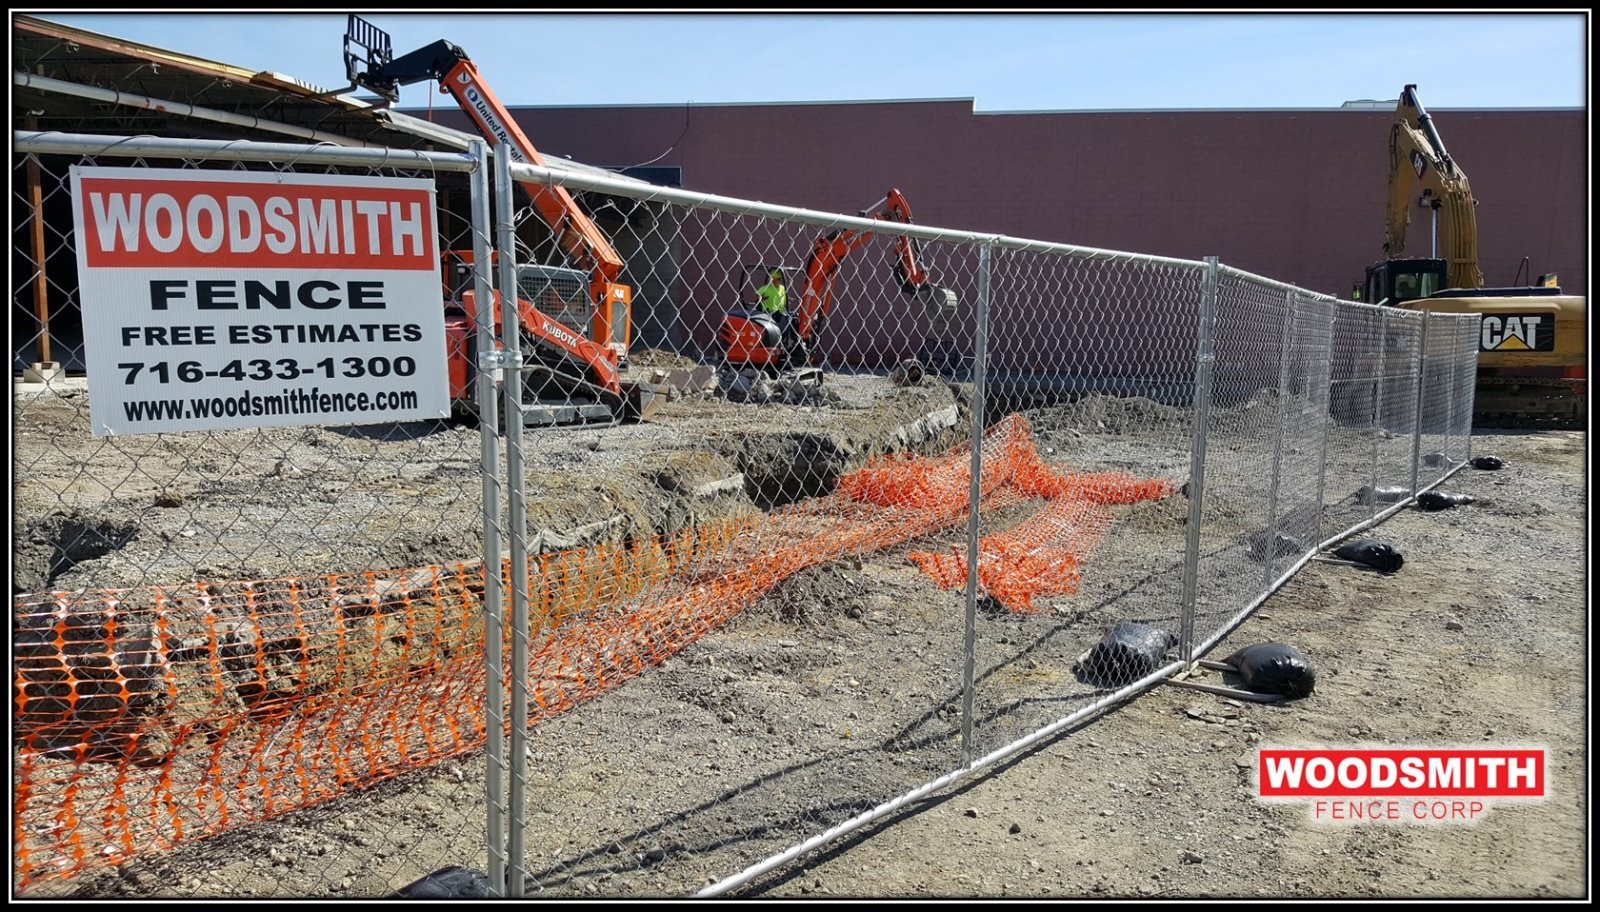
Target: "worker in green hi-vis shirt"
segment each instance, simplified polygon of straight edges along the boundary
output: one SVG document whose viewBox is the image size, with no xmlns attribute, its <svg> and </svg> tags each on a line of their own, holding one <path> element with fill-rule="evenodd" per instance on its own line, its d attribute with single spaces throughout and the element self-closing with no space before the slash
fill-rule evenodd
<svg viewBox="0 0 1600 912">
<path fill-rule="evenodd" d="M 768 282 L 756 290 L 759 298 L 759 306 L 763 312 L 772 315 L 786 315 L 786 289 L 783 272 L 780 268 L 773 268 L 769 273 Z"/>
<path fill-rule="evenodd" d="M 758 306 L 763 313 L 771 317 L 778 327 L 785 346 L 793 343 L 793 322 L 787 311 L 787 294 L 783 270 L 775 267 L 769 271 L 767 282 L 757 289 Z"/>
</svg>

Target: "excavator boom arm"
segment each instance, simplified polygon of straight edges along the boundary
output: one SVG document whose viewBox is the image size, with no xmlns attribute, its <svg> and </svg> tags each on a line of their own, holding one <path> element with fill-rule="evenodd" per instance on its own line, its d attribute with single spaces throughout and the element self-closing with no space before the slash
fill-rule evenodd
<svg viewBox="0 0 1600 912">
<path fill-rule="evenodd" d="M 917 256 L 918 245 L 912 238 L 902 235 L 895 238 L 894 245 L 900 261 L 897 268 L 903 289 L 910 293 L 927 283 L 928 277 L 924 269 L 920 266 Z M 879 217 L 909 225 L 912 221 L 910 208 L 904 196 L 896 189 L 891 189 L 886 196 L 884 202 L 884 214 Z"/>
<path fill-rule="evenodd" d="M 505 144 L 515 161 L 542 167 L 547 163 L 487 84 L 467 54 L 452 42 L 440 40 L 397 58 L 388 59 L 388 35 L 352 15 L 347 37 L 347 64 L 354 82 L 394 101 L 401 86 L 433 80 L 454 99 L 482 135 L 491 141 Z M 520 181 L 540 214 L 576 267 L 590 273 L 590 297 L 598 304 L 632 296 L 625 286 L 616 285 L 624 262 L 564 187 L 543 185 L 532 181 Z M 348 49 L 349 44 L 378 49 L 365 71 L 356 72 L 355 57 Z"/>
<path fill-rule="evenodd" d="M 623 261 L 592 221 L 579 207 L 565 187 L 544 185 L 531 181 L 521 181 L 540 215 L 555 233 L 559 244 L 573 259 L 577 267 L 590 272 L 595 283 L 613 284 L 622 271 Z M 464 57 L 439 79 L 440 84 L 456 101 L 483 135 L 510 148 L 514 160 L 544 168 L 545 161 L 485 82 L 472 62 Z M 603 293 L 594 296 L 601 300 Z"/>
<path fill-rule="evenodd" d="M 824 235 L 816 241 L 806 267 L 806 283 L 796 318 L 797 330 L 802 338 L 809 339 L 819 317 L 826 315 L 831 305 L 833 280 L 840 264 L 846 256 L 872 237 L 872 232 L 855 229 L 842 229 Z M 895 269 L 904 290 L 914 292 L 929 280 L 917 258 L 915 241 L 903 235 L 895 238 L 894 245 L 899 261 Z M 859 214 L 863 217 L 909 224 L 912 220 L 910 208 L 899 189 L 891 188 L 884 198 Z"/>
<path fill-rule="evenodd" d="M 831 306 L 833 282 L 840 264 L 846 256 L 864 243 L 873 235 L 869 232 L 852 229 L 844 229 L 827 233 L 815 241 L 806 264 L 806 280 L 796 318 L 796 330 L 801 338 L 809 340 L 820 317 L 826 315 Z"/>
<path fill-rule="evenodd" d="M 1423 195 L 1439 213 L 1439 252 L 1448 264 L 1447 284 L 1452 287 L 1483 287 L 1484 280 L 1478 261 L 1474 198 L 1466 177 L 1445 150 L 1432 121 L 1417 98 L 1414 85 L 1407 85 L 1402 93 L 1391 129 L 1386 232 L 1384 251 L 1386 260 L 1406 257 L 1407 230 L 1416 200 L 1416 187 L 1420 184 Z"/>
</svg>

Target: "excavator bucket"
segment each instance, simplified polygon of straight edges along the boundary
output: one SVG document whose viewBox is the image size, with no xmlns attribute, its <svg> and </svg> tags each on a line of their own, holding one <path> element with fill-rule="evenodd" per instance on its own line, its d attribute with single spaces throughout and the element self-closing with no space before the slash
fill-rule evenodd
<svg viewBox="0 0 1600 912">
<path fill-rule="evenodd" d="M 928 334 L 930 338 L 942 338 L 947 334 L 950 322 L 953 318 L 957 309 L 958 300 L 954 291 L 948 288 L 928 284 L 916 289 L 915 298 L 922 306 L 929 322 L 929 330 Z"/>
<path fill-rule="evenodd" d="M 646 421 L 658 414 L 668 398 L 670 389 L 666 385 L 630 379 L 622 384 L 626 407 L 626 419 L 636 421 Z"/>
</svg>

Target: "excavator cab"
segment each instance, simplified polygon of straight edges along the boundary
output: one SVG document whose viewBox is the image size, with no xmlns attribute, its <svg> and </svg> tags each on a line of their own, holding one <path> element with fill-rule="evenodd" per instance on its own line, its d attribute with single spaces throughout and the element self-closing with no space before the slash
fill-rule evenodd
<svg viewBox="0 0 1600 912">
<path fill-rule="evenodd" d="M 1408 301 L 1430 297 L 1445 287 L 1447 265 L 1445 260 L 1431 258 L 1386 259 L 1368 267 L 1362 300 L 1379 305 L 1396 306 Z"/>
<path fill-rule="evenodd" d="M 809 361 L 809 346 L 800 338 L 794 318 L 805 280 L 803 269 L 775 264 L 752 263 L 742 266 L 737 303 L 725 317 L 717 337 L 729 364 L 753 366 L 773 373 L 792 367 L 804 367 Z M 782 271 L 786 284 L 786 313 L 779 318 L 761 311 L 757 290 L 766 283 L 774 269 Z"/>
<path fill-rule="evenodd" d="M 639 384 L 622 384 L 615 352 L 583 336 L 591 308 L 586 292 L 588 276 L 578 270 L 525 263 L 517 268 L 518 320 L 522 327 L 522 372 L 527 395 L 523 402 L 524 421 L 530 425 L 608 425 L 629 418 L 648 417 L 659 406 L 653 400 L 658 390 L 643 390 Z M 472 250 L 446 250 L 442 255 L 443 301 L 451 395 L 464 411 L 471 411 L 476 361 L 476 301 Z M 502 333 L 502 314 L 497 295 L 491 312 L 496 334 Z"/>
</svg>

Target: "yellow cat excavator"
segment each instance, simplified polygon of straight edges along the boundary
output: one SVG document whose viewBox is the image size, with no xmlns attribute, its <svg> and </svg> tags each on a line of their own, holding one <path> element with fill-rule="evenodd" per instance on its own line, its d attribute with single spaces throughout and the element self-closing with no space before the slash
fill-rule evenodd
<svg viewBox="0 0 1600 912">
<path fill-rule="evenodd" d="M 1532 286 L 1486 287 L 1478 256 L 1474 198 L 1464 172 L 1448 154 L 1431 119 L 1416 96 L 1416 85 L 1406 85 L 1399 100 L 1389 142 L 1389 181 L 1384 259 L 1367 267 L 1362 300 L 1412 310 L 1481 314 L 1474 422 L 1481 426 L 1539 424 L 1582 426 L 1586 413 L 1586 298 L 1563 293 L 1554 274 L 1542 275 Z M 1407 239 L 1411 211 L 1416 201 L 1431 212 L 1431 248 L 1428 256 L 1408 256 Z"/>
</svg>

